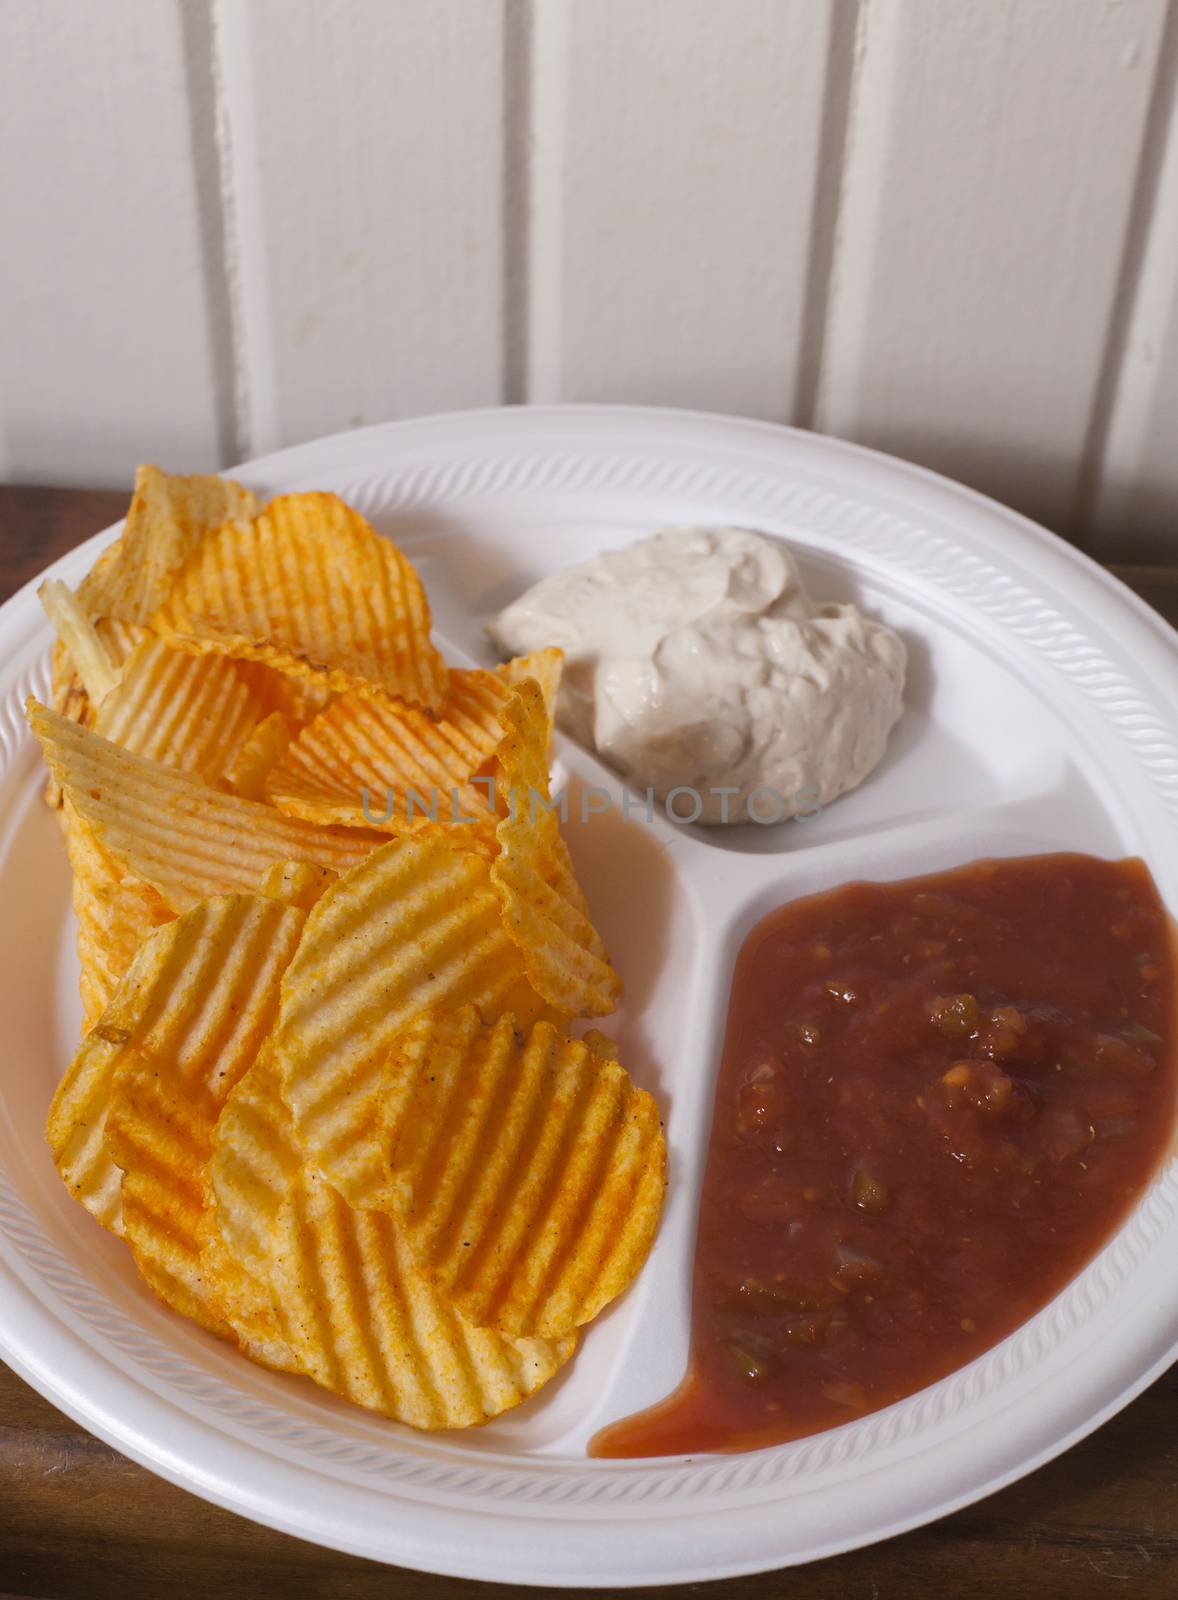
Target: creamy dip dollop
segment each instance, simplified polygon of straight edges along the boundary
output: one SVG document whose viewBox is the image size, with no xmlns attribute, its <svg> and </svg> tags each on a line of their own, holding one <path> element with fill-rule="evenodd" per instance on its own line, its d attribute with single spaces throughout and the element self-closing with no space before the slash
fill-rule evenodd
<svg viewBox="0 0 1178 1600">
<path fill-rule="evenodd" d="M 487 629 L 497 647 L 511 655 L 556 644 L 565 652 L 565 673 L 557 709 L 560 725 L 642 789 L 648 789 L 677 816 L 706 823 L 763 821 L 813 812 L 862 782 L 884 755 L 889 732 L 901 713 L 907 651 L 899 635 L 850 604 L 814 603 L 787 548 L 774 538 L 741 528 L 669 528 L 542 580 L 502 611 Z"/>
</svg>

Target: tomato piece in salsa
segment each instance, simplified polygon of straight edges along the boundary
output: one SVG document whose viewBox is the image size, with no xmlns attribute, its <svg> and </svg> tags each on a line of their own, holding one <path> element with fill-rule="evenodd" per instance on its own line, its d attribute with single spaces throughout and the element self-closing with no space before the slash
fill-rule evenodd
<svg viewBox="0 0 1178 1600">
<path fill-rule="evenodd" d="M 754 928 L 736 962 L 698 1229 L 690 1365 L 682 1386 L 661 1405 L 599 1433 L 593 1454 L 627 1456 L 748 1449 L 812 1434 L 898 1401 L 962 1366 L 1005 1337 L 1056 1295 L 1114 1233 L 1170 1150 L 1176 1113 L 1175 955 L 1170 922 L 1145 865 L 1062 854 L 980 862 L 940 875 L 893 883 L 858 883 L 787 905 Z"/>
</svg>

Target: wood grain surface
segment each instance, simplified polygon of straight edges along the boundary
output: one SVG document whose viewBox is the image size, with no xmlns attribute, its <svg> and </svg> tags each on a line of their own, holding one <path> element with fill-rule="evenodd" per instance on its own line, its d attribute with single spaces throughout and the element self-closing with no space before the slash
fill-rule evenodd
<svg viewBox="0 0 1178 1600">
<path fill-rule="evenodd" d="M 92 1437 L 0 1365 L 0 1600 L 21 1595 L 70 1600 L 148 1600 L 177 1594 L 189 1600 L 318 1600 L 429 1600 L 506 1593 L 505 1587 L 438 1578 L 347 1557 L 249 1523 L 153 1476 Z M 1171 1600 L 1178 1591 L 1178 1371 L 1177 1367 L 1097 1433 L 1043 1469 L 972 1508 L 884 1544 L 798 1569 L 724 1583 L 629 1591 L 670 1600 L 680 1596 L 722 1593 L 739 1600 L 900 1600 L 967 1595 L 973 1600 L 1029 1595 L 1085 1600 L 1130 1593 L 1138 1600 Z M 0 487 L 0 600 L 38 573 L 47 563 L 119 515 L 126 500 L 119 494 Z M 1178 568 L 1117 568 L 1119 574 L 1172 621 L 1178 621 Z M 554 1596 L 601 1591 L 552 1590 Z"/>
</svg>

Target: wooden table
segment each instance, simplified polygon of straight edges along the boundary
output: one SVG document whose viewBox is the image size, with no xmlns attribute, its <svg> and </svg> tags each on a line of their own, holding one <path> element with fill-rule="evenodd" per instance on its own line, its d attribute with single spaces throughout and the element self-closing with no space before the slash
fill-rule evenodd
<svg viewBox="0 0 1178 1600">
<path fill-rule="evenodd" d="M 190 1600 L 284 1600 L 322 1596 L 385 1600 L 503 1593 L 497 1586 L 440 1579 L 343 1556 L 254 1525 L 159 1480 L 90 1436 L 0 1365 L 0 1597 L 19 1595 L 71 1600 L 150 1600 L 175 1592 Z M 1028 1594 L 1082 1600 L 1132 1592 L 1137 1600 L 1178 1595 L 1178 1373 L 1177 1366 L 1113 1421 L 1055 1462 L 986 1501 L 922 1530 L 869 1549 L 802 1568 L 724 1584 L 725 1597 L 830 1600 L 902 1600 L 969 1594 L 970 1600 Z M 0 600 L 38 572 L 45 564 L 121 514 L 127 497 L 119 494 L 0 488 Z M 1178 622 L 1178 569 L 1140 568 L 1117 571 L 1164 614 Z M 666 1597 L 722 1591 L 691 1585 L 640 1592 Z"/>
</svg>

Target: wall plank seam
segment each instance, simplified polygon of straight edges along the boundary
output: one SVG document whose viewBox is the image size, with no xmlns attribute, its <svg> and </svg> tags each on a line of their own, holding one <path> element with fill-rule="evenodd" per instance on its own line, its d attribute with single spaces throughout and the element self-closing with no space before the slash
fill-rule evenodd
<svg viewBox="0 0 1178 1600">
<path fill-rule="evenodd" d="M 213 400 L 218 434 L 218 466 L 223 467 L 244 457 L 237 344 L 237 311 L 230 269 L 233 217 L 226 160 L 227 147 L 223 105 L 213 39 L 214 25 L 211 0 L 178 0 L 198 214 L 200 265 L 207 308 L 214 388 Z"/>
<path fill-rule="evenodd" d="M 532 37 L 535 0 L 504 0 L 503 118 L 503 195 L 502 218 L 503 240 L 503 307 L 502 400 L 509 405 L 528 399 L 528 320 L 532 142 L 531 111 Z"/>
<path fill-rule="evenodd" d="M 223 216 L 223 271 L 227 289 L 234 360 L 235 460 L 247 460 L 280 447 L 274 381 L 274 363 L 267 307 L 268 299 L 260 211 L 260 176 L 257 165 L 247 7 L 236 0 L 210 0 L 210 72 L 213 85 L 220 199 Z"/>
<path fill-rule="evenodd" d="M 561 324 L 563 301 L 561 278 L 564 154 L 569 39 L 571 20 L 568 0 L 530 0 L 527 210 L 526 371 L 525 398 L 532 403 L 556 402 L 562 398 Z"/>
<path fill-rule="evenodd" d="M 833 17 L 825 70 L 824 100 L 810 228 L 810 250 L 802 312 L 802 326 L 795 391 L 788 414 L 796 426 L 815 428 L 828 319 L 830 315 L 848 143 L 850 135 L 864 15 L 870 0 L 833 0 Z"/>
<path fill-rule="evenodd" d="M 1128 371 L 1131 331 L 1144 291 L 1144 272 L 1153 233 L 1165 220 L 1159 201 L 1167 147 L 1172 136 L 1178 104 L 1178 4 L 1169 0 L 1144 133 L 1134 197 L 1126 228 L 1122 265 L 1094 400 L 1092 418 L 1081 461 L 1069 535 L 1086 550 L 1098 547 L 1109 530 L 1100 525 L 1102 500 L 1107 494 L 1106 476 L 1115 470 L 1110 456 L 1110 437 L 1116 411 L 1123 399 L 1122 386 L 1133 381 Z"/>
<path fill-rule="evenodd" d="M 1111 420 L 1124 367 L 1129 328 L 1140 285 L 1147 244 L 1155 216 L 1161 170 L 1178 83 L 1178 8 L 1169 1 L 1145 125 L 1134 195 L 1126 228 L 1122 261 L 1093 402 L 1092 415 L 1081 458 L 1072 513 L 1067 522 L 1071 539 L 1085 548 L 1092 546 L 1093 521 Z"/>
<path fill-rule="evenodd" d="M 845 101 L 841 109 L 841 130 L 837 146 L 837 169 L 829 173 L 820 167 L 817 189 L 830 188 L 829 249 L 820 302 L 807 303 L 807 314 L 822 315 L 815 337 L 816 349 L 811 352 L 803 348 L 811 366 L 803 361 L 802 382 L 807 382 L 807 370 L 813 370 L 805 396 L 799 394 L 798 419 L 800 425 L 822 432 L 826 426 L 829 334 L 839 314 L 839 297 L 846 246 L 845 220 L 848 212 L 855 145 L 859 132 L 859 106 L 868 50 L 872 0 L 855 0 L 853 23 L 846 45 L 845 82 L 840 88 Z M 828 97 L 839 80 L 828 79 Z M 812 261 L 812 273 L 819 265 Z"/>
</svg>

